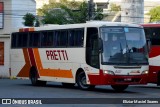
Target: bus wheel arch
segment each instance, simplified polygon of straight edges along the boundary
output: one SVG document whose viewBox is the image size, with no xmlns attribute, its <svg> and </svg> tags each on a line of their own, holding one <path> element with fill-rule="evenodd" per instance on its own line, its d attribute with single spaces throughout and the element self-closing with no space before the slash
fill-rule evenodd
<svg viewBox="0 0 160 107">
<path fill-rule="evenodd" d="M 86 75 L 83 69 L 81 68 L 79 68 L 76 73 L 76 82 L 79 88 L 85 90 L 90 89 L 92 89 L 96 86 L 94 85 L 87 85 L 86 83 L 87 79 L 86 81 Z"/>
</svg>

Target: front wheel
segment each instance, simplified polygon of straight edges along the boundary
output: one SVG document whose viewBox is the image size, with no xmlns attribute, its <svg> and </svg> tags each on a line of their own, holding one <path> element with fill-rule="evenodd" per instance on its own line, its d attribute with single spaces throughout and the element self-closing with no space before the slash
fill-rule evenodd
<svg viewBox="0 0 160 107">
<path fill-rule="evenodd" d="M 87 81 L 86 78 L 86 76 L 84 72 L 82 72 L 78 74 L 77 77 L 77 84 L 79 88 L 85 90 L 90 89 L 92 89 L 96 86 L 94 85 L 88 85 L 86 81 Z"/>
<path fill-rule="evenodd" d="M 128 86 L 129 85 L 111 85 L 111 86 L 115 91 L 120 92 L 124 91 Z"/>
</svg>

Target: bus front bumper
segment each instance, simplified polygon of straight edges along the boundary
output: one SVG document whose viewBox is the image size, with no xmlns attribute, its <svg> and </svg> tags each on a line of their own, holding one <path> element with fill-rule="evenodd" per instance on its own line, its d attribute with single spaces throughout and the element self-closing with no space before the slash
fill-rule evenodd
<svg viewBox="0 0 160 107">
<path fill-rule="evenodd" d="M 102 74 L 98 75 L 94 75 L 90 74 L 92 75 L 88 75 L 89 81 L 91 85 L 134 85 L 143 84 L 147 84 L 148 76 L 147 74 L 137 75 L 106 75 Z"/>
</svg>

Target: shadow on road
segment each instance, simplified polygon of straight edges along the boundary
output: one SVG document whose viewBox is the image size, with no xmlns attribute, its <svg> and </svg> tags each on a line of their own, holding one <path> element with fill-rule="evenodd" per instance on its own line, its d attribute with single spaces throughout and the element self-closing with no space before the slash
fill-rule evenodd
<svg viewBox="0 0 160 107">
<path fill-rule="evenodd" d="M 76 91 L 74 90 L 83 91 L 95 92 L 102 93 L 115 93 L 113 94 L 118 93 L 116 94 L 120 93 L 123 94 L 121 93 L 134 94 L 139 92 L 128 91 L 126 88 L 126 91 L 121 92 L 117 92 L 114 90 L 109 86 L 96 86 L 94 89 L 90 90 L 83 90 L 79 89 L 77 85 L 76 85 L 72 87 L 66 87 L 64 86 L 60 83 L 54 83 L 50 82 L 45 86 L 32 86 L 32 85 L 27 83 L 25 84 L 16 84 L 19 85 L 31 87 L 37 87 L 52 88 L 66 89 L 69 90 L 67 89 L 72 90 Z"/>
</svg>

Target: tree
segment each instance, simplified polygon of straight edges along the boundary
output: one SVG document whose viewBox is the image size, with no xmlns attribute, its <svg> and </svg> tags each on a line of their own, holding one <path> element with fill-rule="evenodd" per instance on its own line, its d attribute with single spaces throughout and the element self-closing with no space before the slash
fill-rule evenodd
<svg viewBox="0 0 160 107">
<path fill-rule="evenodd" d="M 148 15 L 152 16 L 150 18 L 150 22 L 155 22 L 160 21 L 160 6 L 158 6 L 156 7 L 151 9 L 148 14 Z"/>
<path fill-rule="evenodd" d="M 85 23 L 88 19 L 88 4 L 85 2 L 77 2 L 73 1 L 61 0 L 60 2 L 56 2 L 52 0 L 51 0 L 48 2 L 50 3 L 45 5 L 40 9 L 38 9 L 38 15 L 43 17 L 42 23 L 47 24 L 66 24 L 81 23 Z M 103 19 L 102 18 L 101 11 L 98 11 L 94 18 L 94 19 L 99 20 Z"/>
<path fill-rule="evenodd" d="M 24 21 L 23 24 L 26 26 L 34 26 L 34 23 L 36 19 L 34 15 L 30 13 L 28 13 L 23 17 Z"/>
</svg>

